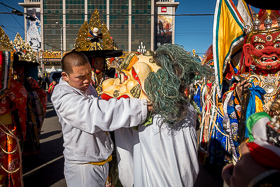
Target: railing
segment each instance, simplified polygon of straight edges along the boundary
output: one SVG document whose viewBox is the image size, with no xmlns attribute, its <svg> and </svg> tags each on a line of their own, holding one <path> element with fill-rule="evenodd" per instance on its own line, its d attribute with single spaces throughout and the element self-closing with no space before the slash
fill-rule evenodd
<svg viewBox="0 0 280 187">
<path fill-rule="evenodd" d="M 157 2 L 174 2 L 176 0 L 157 0 Z"/>
<path fill-rule="evenodd" d="M 25 3 L 34 2 L 40 2 L 42 0 L 24 0 Z"/>
</svg>

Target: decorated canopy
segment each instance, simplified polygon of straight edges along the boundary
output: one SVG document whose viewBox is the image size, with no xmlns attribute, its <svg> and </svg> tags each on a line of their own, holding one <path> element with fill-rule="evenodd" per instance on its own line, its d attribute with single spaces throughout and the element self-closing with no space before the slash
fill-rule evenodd
<svg viewBox="0 0 280 187">
<path fill-rule="evenodd" d="M 81 27 L 78 34 L 78 37 L 76 38 L 74 50 L 83 52 L 86 56 L 90 58 L 99 57 L 109 58 L 112 57 L 117 57 L 122 55 L 122 50 L 117 50 L 117 49 L 114 44 L 112 37 L 111 37 L 106 25 L 103 21 L 102 25 L 99 18 L 99 13 L 96 9 L 95 11 L 92 15 L 89 24 L 86 20 L 84 23 Z"/>
</svg>

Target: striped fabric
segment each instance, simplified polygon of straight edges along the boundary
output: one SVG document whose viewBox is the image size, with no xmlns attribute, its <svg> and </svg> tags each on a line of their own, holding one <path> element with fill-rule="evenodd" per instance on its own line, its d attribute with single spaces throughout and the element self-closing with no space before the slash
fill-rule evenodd
<svg viewBox="0 0 280 187">
<path fill-rule="evenodd" d="M 238 0 L 237 9 L 241 16 L 244 21 L 244 25 L 251 25 L 253 21 L 253 16 L 252 11 L 250 5 L 249 5 L 243 0 Z"/>
<path fill-rule="evenodd" d="M 221 95 L 223 76 L 227 63 L 230 63 L 231 57 L 235 55 L 236 52 L 240 52 L 240 49 L 242 49 L 245 34 L 243 32 L 243 26 L 244 28 L 243 20 L 239 14 L 235 6 L 231 0 L 217 0 L 216 5 L 214 17 L 213 34 L 213 53 L 214 65 L 215 69 L 216 83 L 220 86 L 218 91 Z M 238 66 L 237 69 L 238 72 Z"/>
</svg>

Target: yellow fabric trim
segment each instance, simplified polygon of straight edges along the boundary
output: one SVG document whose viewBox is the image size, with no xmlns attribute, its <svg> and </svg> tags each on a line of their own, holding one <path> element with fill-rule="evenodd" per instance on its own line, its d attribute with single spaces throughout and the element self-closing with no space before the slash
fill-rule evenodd
<svg viewBox="0 0 280 187">
<path fill-rule="evenodd" d="M 224 67 L 225 69 L 227 62 L 228 64 L 230 60 L 230 56 L 232 53 L 232 51 L 235 47 L 237 41 L 235 40 L 239 40 L 243 33 L 243 28 L 241 28 L 235 16 L 230 9 L 226 2 L 227 1 L 222 0 L 220 6 L 221 6 L 220 11 L 218 16 L 219 20 L 215 20 L 220 23 L 216 29 L 218 29 L 217 36 L 218 38 L 216 46 L 217 46 L 217 61 L 220 63 L 216 65 L 220 66 L 219 67 L 219 72 L 217 72 L 218 76 L 220 77 L 220 81 L 219 84 L 222 84 L 223 79 Z"/>
<path fill-rule="evenodd" d="M 0 115 L 0 121 L 1 121 L 3 125 L 8 125 L 12 124 L 12 117 L 10 113 L 6 113 L 8 114 Z"/>
<path fill-rule="evenodd" d="M 86 164 L 99 165 L 104 165 L 106 163 L 111 161 L 112 159 L 112 155 L 110 155 L 107 159 L 99 162 L 89 162 Z"/>
<path fill-rule="evenodd" d="M 259 99 L 261 98 L 255 97 L 256 109 L 256 113 L 259 112 L 263 112 L 263 105 L 261 100 Z"/>
</svg>

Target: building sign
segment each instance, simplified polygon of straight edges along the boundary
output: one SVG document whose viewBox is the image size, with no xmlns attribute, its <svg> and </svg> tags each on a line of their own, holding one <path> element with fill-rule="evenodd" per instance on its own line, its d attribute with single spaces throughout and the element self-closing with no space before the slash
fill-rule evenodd
<svg viewBox="0 0 280 187">
<path fill-rule="evenodd" d="M 60 65 L 60 62 L 58 61 L 44 61 L 43 64 L 46 65 Z"/>
<path fill-rule="evenodd" d="M 167 7 L 161 7 L 161 13 L 166 13 L 167 11 Z"/>
<path fill-rule="evenodd" d="M 172 7 L 158 7 L 158 13 L 156 25 L 156 44 L 155 49 L 159 46 L 164 44 L 167 43 L 172 43 L 172 28 L 173 24 L 172 11 Z"/>
<path fill-rule="evenodd" d="M 40 12 L 40 8 L 35 8 L 36 7 L 32 8 L 27 8 L 27 16 L 29 16 L 34 19 L 30 20 L 32 19 L 27 19 L 27 38 L 26 40 L 30 45 L 34 51 L 37 51 L 41 49 L 41 29 Z"/>
</svg>

